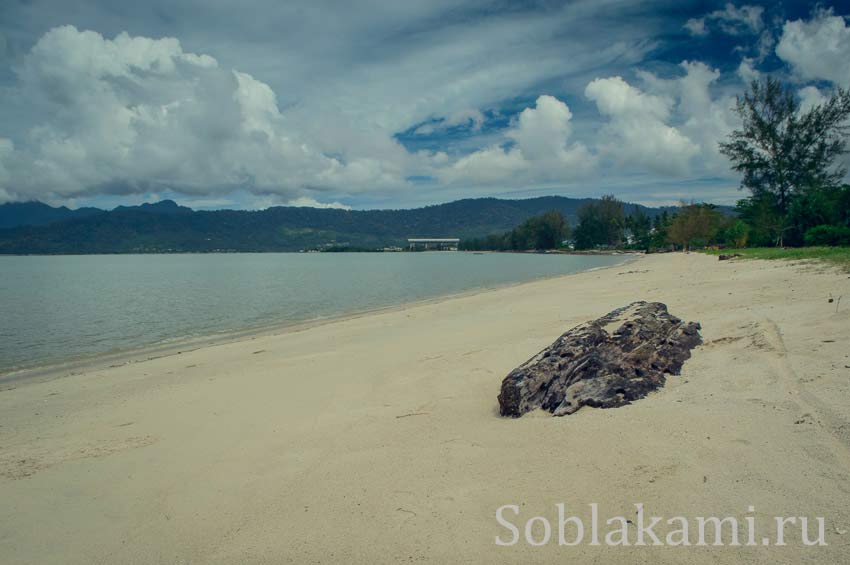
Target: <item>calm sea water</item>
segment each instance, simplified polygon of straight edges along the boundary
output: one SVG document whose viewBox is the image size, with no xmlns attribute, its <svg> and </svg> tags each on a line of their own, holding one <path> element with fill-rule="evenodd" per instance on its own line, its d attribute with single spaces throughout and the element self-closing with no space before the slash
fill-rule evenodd
<svg viewBox="0 0 850 565">
<path fill-rule="evenodd" d="M 177 339 L 285 324 L 346 314 L 479 288 L 495 286 L 622 263 L 624 257 L 517 254 L 424 253 L 346 254 L 280 254 L 34 256 L 0 256 L 0 372 L 73 358 L 150 345 Z"/>
</svg>

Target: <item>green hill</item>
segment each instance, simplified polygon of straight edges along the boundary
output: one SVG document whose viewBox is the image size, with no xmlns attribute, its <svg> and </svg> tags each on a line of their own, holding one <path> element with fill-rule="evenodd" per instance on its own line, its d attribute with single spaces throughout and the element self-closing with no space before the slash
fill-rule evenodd
<svg viewBox="0 0 850 565">
<path fill-rule="evenodd" d="M 22 225 L 0 230 L 0 254 L 140 253 L 237 251 L 293 251 L 334 246 L 377 248 L 390 245 L 405 245 L 407 237 L 480 237 L 509 230 L 531 217 L 553 209 L 559 211 L 574 225 L 579 208 L 594 199 L 577 199 L 553 196 L 519 200 L 508 200 L 492 198 L 468 199 L 414 209 L 394 210 L 349 210 L 296 207 L 274 207 L 259 211 L 228 210 L 194 211 L 170 201 L 114 209 L 110 211 L 87 209 L 82 216 L 73 215 L 42 225 Z M 4 204 L 4 217 L 14 217 L 16 207 L 38 205 L 44 212 L 44 203 Z M 639 208 L 652 217 L 662 210 L 628 203 L 626 213 Z"/>
</svg>

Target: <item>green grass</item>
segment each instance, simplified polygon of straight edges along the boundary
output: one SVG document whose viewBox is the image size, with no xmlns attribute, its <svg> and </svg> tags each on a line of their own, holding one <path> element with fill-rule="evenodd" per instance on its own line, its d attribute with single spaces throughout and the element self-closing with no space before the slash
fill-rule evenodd
<svg viewBox="0 0 850 565">
<path fill-rule="evenodd" d="M 705 250 L 704 252 L 712 255 L 727 254 L 740 254 L 742 258 L 772 260 L 778 259 L 791 260 L 818 260 L 835 265 L 850 272 L 850 247 L 819 247 L 781 248 L 771 248 L 755 248 L 712 250 Z"/>
</svg>

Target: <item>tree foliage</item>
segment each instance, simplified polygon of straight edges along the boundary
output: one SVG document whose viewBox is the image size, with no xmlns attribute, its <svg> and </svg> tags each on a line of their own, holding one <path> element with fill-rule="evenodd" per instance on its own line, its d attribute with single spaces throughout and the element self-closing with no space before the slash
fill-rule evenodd
<svg viewBox="0 0 850 565">
<path fill-rule="evenodd" d="M 799 101 L 792 91 L 773 78 L 768 77 L 762 82 L 753 80 L 749 90 L 737 100 L 736 111 L 742 120 L 742 127 L 732 132 L 728 141 L 720 143 L 720 151 L 732 160 L 734 170 L 742 174 L 742 187 L 749 189 L 753 196 L 772 195 L 780 212 L 784 214 L 788 211 L 792 198 L 814 187 L 836 187 L 847 171 L 834 165 L 836 158 L 846 152 L 847 119 L 850 114 L 850 91 L 839 89 L 825 102 L 802 112 Z"/>
<path fill-rule="evenodd" d="M 622 245 L 626 221 L 624 209 L 624 203 L 612 195 L 605 195 L 597 202 L 588 203 L 578 211 L 579 223 L 574 232 L 575 245 L 576 249 L 590 249 L 598 247 L 617 247 Z"/>
<path fill-rule="evenodd" d="M 682 203 L 679 211 L 673 219 L 667 231 L 668 240 L 672 243 L 683 248 L 683 250 L 688 250 L 692 244 L 704 246 L 712 243 L 720 229 L 721 221 L 721 216 L 714 205 L 705 203 L 695 204 L 686 204 Z"/>
<path fill-rule="evenodd" d="M 653 220 L 653 227 L 650 236 L 650 242 L 647 250 L 652 251 L 661 249 L 668 245 L 668 239 L 667 235 L 672 219 L 666 210 Z"/>
<path fill-rule="evenodd" d="M 640 249 L 650 249 L 652 246 L 651 242 L 652 228 L 652 220 L 642 210 L 638 209 L 630 215 L 625 218 L 625 227 L 631 234 L 631 246 Z"/>
<path fill-rule="evenodd" d="M 723 241 L 727 246 L 731 246 L 739 249 L 746 246 L 749 238 L 750 228 L 748 224 L 740 219 L 733 222 L 724 230 L 723 237 Z"/>
<path fill-rule="evenodd" d="M 541 215 L 530 218 L 512 230 L 502 234 L 496 234 L 481 238 L 462 241 L 461 248 L 467 250 L 492 250 L 509 251 L 532 250 L 546 250 L 560 248 L 564 239 L 569 236 L 570 230 L 569 226 L 563 215 L 558 210 L 551 210 Z"/>
<path fill-rule="evenodd" d="M 847 135 L 850 130 L 850 91 L 839 88 L 823 103 L 804 111 L 792 90 L 772 77 L 761 81 L 752 81 L 748 91 L 737 99 L 736 111 L 742 120 L 742 127 L 732 132 L 727 141 L 720 143 L 720 151 L 732 161 L 732 169 L 742 174 L 741 187 L 750 191 L 750 197 L 738 203 L 739 216 L 750 226 L 750 243 L 757 245 L 801 245 L 805 243 L 804 235 L 811 228 L 820 225 L 847 225 L 849 204 L 846 188 L 839 184 L 848 171 L 836 162 L 840 156 L 847 153 Z"/>
<path fill-rule="evenodd" d="M 845 226 L 825 225 L 820 225 L 807 230 L 804 236 L 806 245 L 819 246 L 846 246 L 850 245 L 850 227 Z"/>
</svg>

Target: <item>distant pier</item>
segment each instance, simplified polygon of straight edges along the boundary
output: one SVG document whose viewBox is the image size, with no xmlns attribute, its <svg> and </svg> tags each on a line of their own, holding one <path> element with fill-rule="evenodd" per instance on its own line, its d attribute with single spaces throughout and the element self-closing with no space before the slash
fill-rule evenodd
<svg viewBox="0 0 850 565">
<path fill-rule="evenodd" d="M 458 251 L 460 238 L 408 238 L 409 251 L 428 250 Z"/>
</svg>

